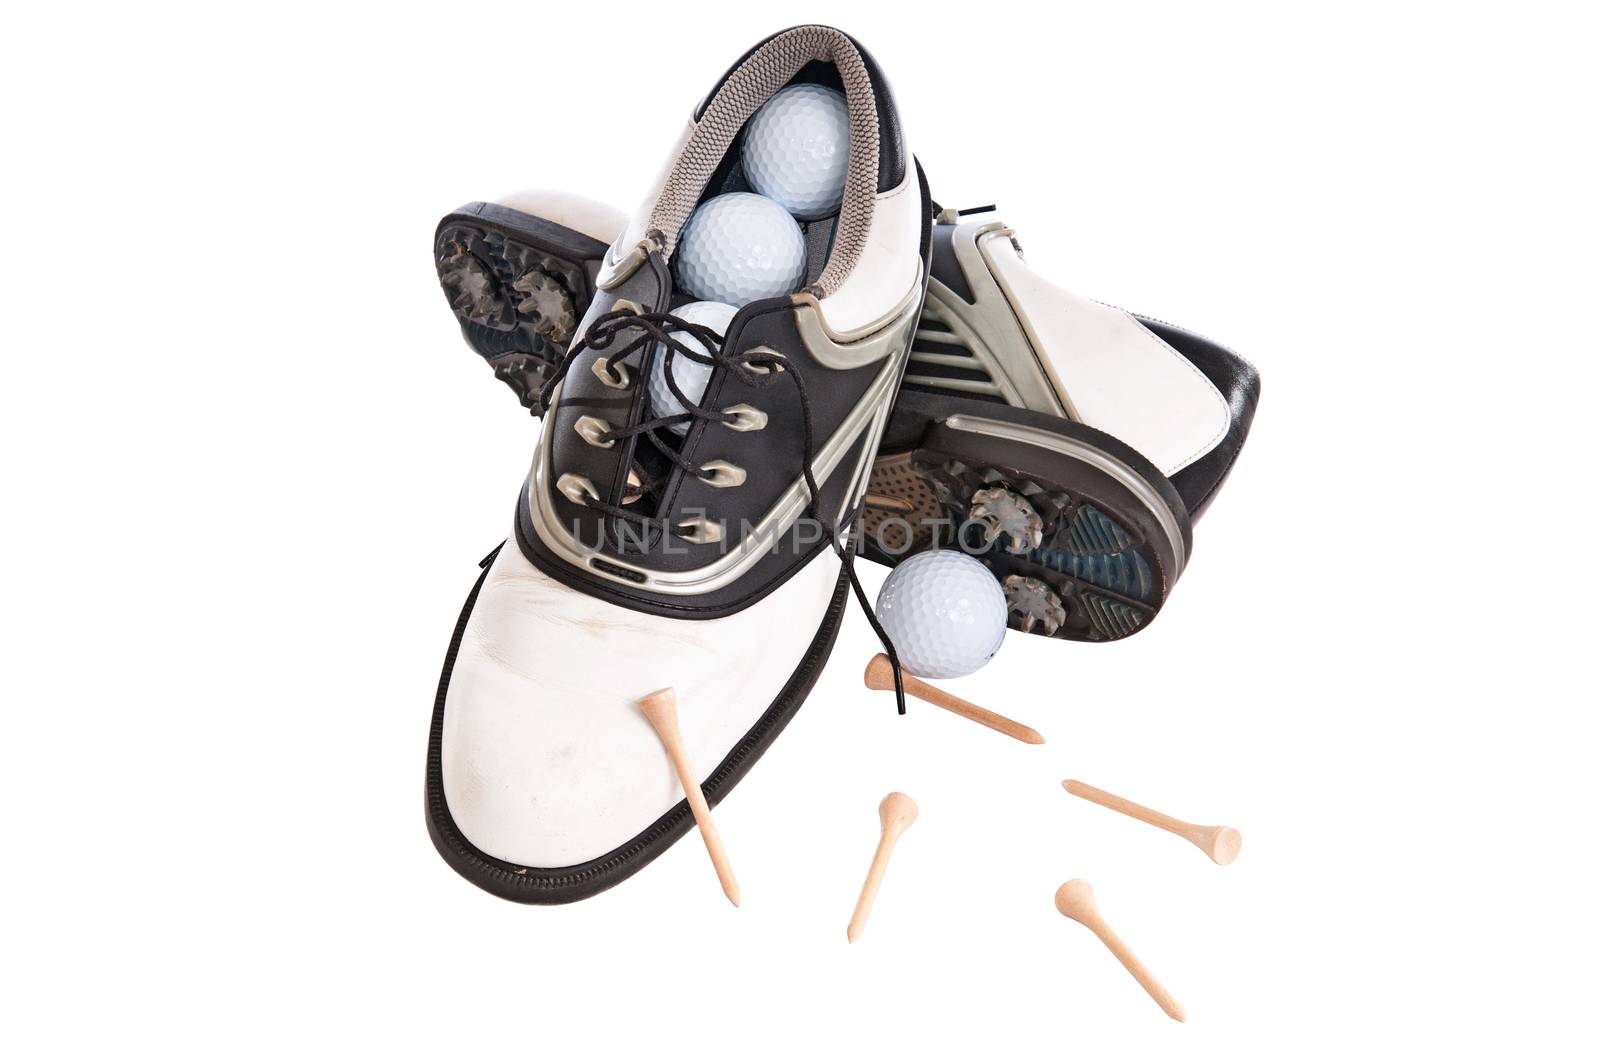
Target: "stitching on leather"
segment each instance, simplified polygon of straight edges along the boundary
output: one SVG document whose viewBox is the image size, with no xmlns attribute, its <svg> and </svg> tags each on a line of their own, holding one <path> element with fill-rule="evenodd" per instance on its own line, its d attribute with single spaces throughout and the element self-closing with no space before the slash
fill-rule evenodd
<svg viewBox="0 0 1600 1063">
<path fill-rule="evenodd" d="M 1180 326 L 1153 315 L 1124 310 L 1123 312 L 1131 314 L 1137 318 L 1141 318 L 1193 336 L 1222 350 L 1234 357 L 1251 369 L 1253 373 L 1259 377 L 1260 372 L 1257 366 L 1247 358 L 1231 348 L 1205 335 L 1184 326 Z"/>
<path fill-rule="evenodd" d="M 887 211 L 897 206 L 897 198 L 905 195 L 912 191 L 912 182 L 907 180 L 898 188 L 890 192 L 879 194 L 876 198 L 876 205 L 873 217 L 874 225 L 881 212 Z M 837 287 L 819 302 L 826 307 L 828 299 L 837 297 L 853 277 L 866 275 L 867 271 L 854 271 Z M 866 252 L 866 245 L 872 241 L 871 225 L 869 225 L 863 241 L 862 254 Z M 920 187 L 918 193 L 920 199 Z"/>
<path fill-rule="evenodd" d="M 911 181 L 905 181 L 899 187 L 892 191 L 879 194 L 876 198 L 881 203 L 889 203 L 897 198 L 907 194 L 911 191 L 912 185 Z"/>
</svg>

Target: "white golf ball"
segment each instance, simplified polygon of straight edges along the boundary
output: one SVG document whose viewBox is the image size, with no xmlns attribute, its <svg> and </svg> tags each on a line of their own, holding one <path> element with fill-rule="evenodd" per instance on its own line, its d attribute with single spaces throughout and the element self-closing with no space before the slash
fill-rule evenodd
<svg viewBox="0 0 1600 1063">
<path fill-rule="evenodd" d="M 885 581 L 878 596 L 876 612 L 906 671 L 923 678 L 944 679 L 970 675 L 988 662 L 999 649 L 1007 628 L 1007 603 L 999 581 L 981 562 L 959 550 L 938 550 L 918 554 L 899 564 Z"/>
<path fill-rule="evenodd" d="M 815 219 L 837 212 L 842 199 L 848 162 L 850 125 L 845 97 L 837 90 L 814 84 L 793 84 L 777 92 L 747 124 L 741 158 L 746 179 L 757 192 L 772 199 L 801 219 Z"/>
<path fill-rule="evenodd" d="M 666 348 L 658 342 L 647 383 L 647 393 L 654 416 L 684 415 L 687 411 L 670 389 L 666 377 Z M 688 323 L 706 326 L 719 333 L 725 333 L 736 312 L 735 307 L 719 302 L 702 301 L 684 305 L 670 312 Z M 680 390 L 697 405 L 703 397 L 712 372 L 712 367 L 675 353 L 672 365 L 672 378 Z M 668 334 L 679 339 L 685 346 L 702 354 L 710 353 L 694 336 L 676 330 Z M 670 431 L 681 435 L 687 433 L 688 423 L 668 425 Z"/>
<path fill-rule="evenodd" d="M 784 208 L 771 199 L 750 193 L 727 193 L 706 201 L 692 214 L 682 232 L 673 258 L 680 286 L 698 299 L 725 303 L 738 307 L 756 300 L 791 294 L 804 283 L 806 260 L 805 240 L 798 225 Z"/>
</svg>

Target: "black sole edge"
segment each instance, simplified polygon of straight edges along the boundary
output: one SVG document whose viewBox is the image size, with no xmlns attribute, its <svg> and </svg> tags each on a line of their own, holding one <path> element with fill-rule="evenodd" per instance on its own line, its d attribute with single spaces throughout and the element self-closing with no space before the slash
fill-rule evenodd
<svg viewBox="0 0 1600 1063">
<path fill-rule="evenodd" d="M 434 263 L 440 286 L 468 344 L 535 416 L 540 415 L 539 392 L 594 297 L 594 279 L 607 246 L 597 240 L 550 221 L 490 203 L 471 203 L 445 216 L 436 228 L 433 245 Z"/>
<path fill-rule="evenodd" d="M 896 450 L 879 451 L 869 486 L 864 557 L 891 565 L 915 552 L 932 548 L 963 548 L 987 565 L 1006 588 L 1012 629 L 1074 641 L 1103 642 L 1129 637 L 1152 622 L 1170 595 L 1192 543 L 1192 531 L 1177 491 L 1148 462 L 1112 437 L 1073 422 L 982 401 L 901 394 L 901 403 L 925 426 L 913 442 L 902 438 Z M 1136 489 L 1088 461 L 1041 447 L 954 429 L 962 417 L 1025 427 L 1111 459 L 1140 485 Z"/>
</svg>

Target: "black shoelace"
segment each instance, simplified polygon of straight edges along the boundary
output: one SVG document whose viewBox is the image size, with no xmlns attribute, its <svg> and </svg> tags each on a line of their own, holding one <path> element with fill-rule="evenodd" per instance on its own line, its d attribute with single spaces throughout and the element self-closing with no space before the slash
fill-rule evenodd
<svg viewBox="0 0 1600 1063">
<path fill-rule="evenodd" d="M 691 323 L 669 313 L 641 312 L 625 307 L 598 316 L 579 340 L 572 345 L 541 389 L 540 406 L 548 410 L 555 388 L 582 353 L 608 351 L 625 331 L 638 330 L 635 336 L 605 355 L 604 370 L 615 378 L 620 362 L 654 343 L 662 344 L 666 385 L 686 412 L 644 419 L 625 428 L 609 430 L 596 436 L 599 443 L 648 436 L 658 451 L 685 474 L 705 478 L 709 471 L 684 457 L 675 446 L 668 445 L 656 432 L 680 423 L 690 429 L 698 421 L 732 423 L 738 416 L 699 405 L 680 390 L 672 371 L 673 360 L 679 356 L 713 368 L 726 368 L 745 384 L 758 389 L 774 386 L 780 378 L 792 381 L 801 405 L 803 432 L 803 476 L 809 495 L 807 513 L 822 529 L 847 574 L 856 599 L 892 664 L 898 713 L 906 713 L 902 670 L 895 647 L 876 615 L 854 570 L 855 552 L 842 542 L 836 528 L 822 517 L 819 490 L 813 472 L 814 428 L 809 395 L 799 369 L 784 355 L 771 351 L 730 354 L 724 350 L 724 335 L 707 326 Z M 610 517 L 648 529 L 653 523 L 662 526 L 665 534 L 675 533 L 669 519 L 646 516 L 592 497 L 585 504 Z M 642 495 L 663 484 L 656 480 L 631 486 Z M 673 333 L 694 338 L 709 354 L 690 347 Z"/>
</svg>

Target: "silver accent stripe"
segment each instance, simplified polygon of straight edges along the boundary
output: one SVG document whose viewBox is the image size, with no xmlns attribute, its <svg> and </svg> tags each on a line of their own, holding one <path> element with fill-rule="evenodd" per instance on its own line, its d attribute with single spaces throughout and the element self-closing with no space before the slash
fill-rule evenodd
<svg viewBox="0 0 1600 1063">
<path fill-rule="evenodd" d="M 968 393 L 1004 397 L 1003 391 L 997 384 L 981 381 L 974 381 L 955 378 L 935 377 L 907 374 L 904 379 L 906 383 Z"/>
<path fill-rule="evenodd" d="M 1085 462 L 1110 476 L 1133 492 L 1155 516 L 1172 547 L 1176 565 L 1174 581 L 1186 566 L 1186 554 L 1181 529 L 1166 502 L 1144 477 L 1124 462 L 1110 454 L 1084 443 L 1029 426 L 997 421 L 968 415 L 954 415 L 942 422 L 951 429 L 1005 439 L 1061 453 Z"/>
<path fill-rule="evenodd" d="M 978 359 L 969 355 L 957 355 L 929 352 L 924 352 L 913 349 L 911 357 L 911 361 L 925 364 L 961 368 L 979 371 L 984 371 L 983 363 Z"/>
<path fill-rule="evenodd" d="M 983 330 L 988 327 L 980 316 L 969 323 L 957 307 L 965 305 L 935 278 L 930 278 L 926 300 L 918 327 L 920 332 L 933 328 L 946 331 L 947 335 L 940 337 L 932 333 L 928 338 L 963 347 L 999 390 L 978 392 L 987 395 L 997 395 L 1013 406 L 1031 408 L 1023 393 L 989 345 L 989 339 Z M 1045 412 L 1058 412 L 1060 406 L 1052 401 L 1048 403 Z M 968 309 L 971 315 L 982 315 L 982 306 Z M 938 384 L 927 380 L 928 386 L 945 387 L 942 380 Z M 1025 339 L 1019 336 L 1016 342 L 1025 343 Z M 983 297 L 993 299 L 997 292 Z"/>
<path fill-rule="evenodd" d="M 814 359 L 827 368 L 845 370 L 861 368 L 885 357 L 893 345 L 908 341 L 907 333 L 914 325 L 922 304 L 922 267 L 919 260 L 916 281 L 891 311 L 869 326 L 846 333 L 835 333 L 828 325 L 820 303 L 810 294 L 803 292 L 792 296 L 797 308 L 795 323 L 801 339 Z"/>
<path fill-rule="evenodd" d="M 1030 383 L 1044 385 L 1052 405 L 1059 406 L 1064 416 L 1080 423 L 1084 420 L 1073 404 L 1070 396 L 1057 375 L 1053 364 L 1038 337 L 1021 301 L 1005 282 L 985 245 L 992 239 L 1012 240 L 1015 231 L 997 221 L 984 224 L 972 237 L 972 249 L 981 260 L 986 274 L 985 279 L 997 289 L 1009 313 L 1009 320 L 1021 329 L 1034 371 Z M 959 262 L 966 262 L 966 247 L 953 242 Z M 1026 402 L 1026 408 L 1049 412 L 1033 402 Z M 968 269 L 969 284 L 978 284 Z"/>
</svg>

